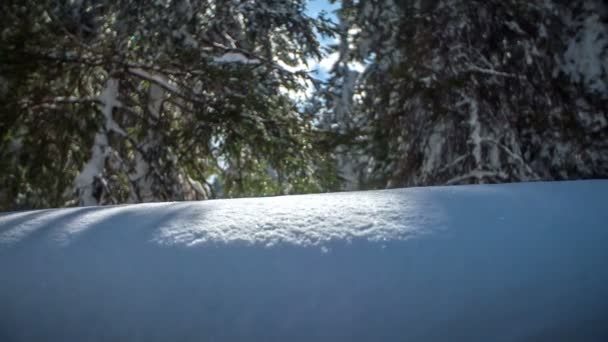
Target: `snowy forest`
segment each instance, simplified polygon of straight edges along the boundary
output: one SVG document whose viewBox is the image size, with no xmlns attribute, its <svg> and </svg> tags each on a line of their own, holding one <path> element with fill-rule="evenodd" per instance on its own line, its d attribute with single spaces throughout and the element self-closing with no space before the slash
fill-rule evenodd
<svg viewBox="0 0 608 342">
<path fill-rule="evenodd" d="M 602 0 L 353 0 L 329 1 L 330 10 L 311 14 L 307 0 L 2 0 L 0 8 L 0 210 L 208 199 L 436 185 L 600 178 L 608 178 L 608 4 Z"/>
</svg>

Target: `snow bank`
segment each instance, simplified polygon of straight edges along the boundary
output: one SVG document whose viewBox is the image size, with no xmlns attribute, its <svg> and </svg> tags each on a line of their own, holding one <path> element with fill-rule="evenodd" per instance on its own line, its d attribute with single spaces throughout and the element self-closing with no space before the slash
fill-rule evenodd
<svg viewBox="0 0 608 342">
<path fill-rule="evenodd" d="M 80 208 L 11 213 L 0 217 L 0 341 L 416 341 L 507 341 L 608 340 L 608 181 L 581 181 L 575 182 L 446 187 L 248 199 Z"/>
</svg>

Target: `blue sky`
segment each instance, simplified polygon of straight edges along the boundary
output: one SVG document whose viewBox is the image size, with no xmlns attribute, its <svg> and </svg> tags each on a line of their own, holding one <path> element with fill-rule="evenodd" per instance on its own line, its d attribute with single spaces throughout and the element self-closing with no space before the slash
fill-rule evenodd
<svg viewBox="0 0 608 342">
<path fill-rule="evenodd" d="M 332 14 L 332 11 L 338 8 L 338 4 L 330 4 L 329 1 L 325 0 L 311 0 L 308 2 L 307 9 L 308 13 L 312 16 L 314 16 L 318 15 L 321 11 L 325 10 L 328 14 Z"/>
<path fill-rule="evenodd" d="M 329 18 L 335 20 L 335 16 L 334 11 L 339 8 L 339 4 L 335 3 L 331 5 L 328 0 L 309 0 L 307 6 L 307 11 L 310 16 L 315 17 L 319 15 L 322 11 L 326 12 Z M 325 79 L 329 76 L 327 73 L 333 64 L 333 60 L 332 56 L 328 56 L 320 61 L 319 61 L 312 66 L 312 69 L 316 69 L 315 75 L 321 79 Z M 333 38 L 323 37 L 319 37 L 319 41 L 325 46 L 329 45 L 335 41 Z"/>
<path fill-rule="evenodd" d="M 314 77 L 320 80 L 327 80 L 329 76 L 329 72 L 337 59 L 337 53 L 333 53 L 323 57 L 321 60 L 309 59 L 306 64 L 293 67 L 282 66 L 290 70 L 306 70 L 312 72 Z M 316 17 L 323 11 L 327 12 L 327 17 L 335 21 L 336 17 L 334 11 L 339 8 L 339 4 L 330 4 L 328 0 L 307 0 L 307 14 L 312 17 Z M 290 96 L 299 101 L 304 101 L 304 99 L 312 95 L 314 88 L 311 82 L 306 82 L 305 86 L 306 90 L 300 91 L 290 91 Z M 320 37 L 319 35 L 318 39 L 323 46 L 327 46 L 335 42 L 335 38 L 329 37 Z"/>
<path fill-rule="evenodd" d="M 309 59 L 306 64 L 290 68 L 293 70 L 307 70 L 311 72 L 315 78 L 323 81 L 329 79 L 329 73 L 338 58 L 338 53 L 334 51 L 333 53 L 326 54 L 321 60 Z M 340 7 L 339 3 L 332 4 L 327 0 L 309 0 L 307 3 L 307 14 L 312 17 L 316 17 L 323 11 L 327 12 L 327 17 L 335 22 L 337 21 L 335 11 Z M 313 90 L 312 82 L 307 83 L 307 90 L 302 92 L 298 91 L 291 94 L 294 98 L 301 100 L 311 95 Z M 317 37 L 323 46 L 327 46 L 337 41 L 334 37 L 321 37 Z M 365 67 L 362 63 L 350 63 L 349 66 L 352 70 L 356 70 L 362 72 Z"/>
<path fill-rule="evenodd" d="M 323 11 L 327 12 L 328 17 L 335 21 L 336 21 L 336 17 L 334 13 L 339 7 L 338 3 L 330 4 L 328 0 L 309 0 L 307 6 L 307 11 L 309 15 L 315 17 L 319 15 Z M 333 39 L 319 37 L 321 42 L 326 45 L 332 43 Z"/>
</svg>

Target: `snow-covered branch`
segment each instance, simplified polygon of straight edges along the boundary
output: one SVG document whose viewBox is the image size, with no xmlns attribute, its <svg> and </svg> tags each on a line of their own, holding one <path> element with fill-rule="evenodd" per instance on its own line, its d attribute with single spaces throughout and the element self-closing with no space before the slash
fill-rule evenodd
<svg viewBox="0 0 608 342">
<path fill-rule="evenodd" d="M 131 74 L 143 79 L 154 83 L 160 86 L 164 89 L 170 92 L 183 97 L 187 97 L 177 85 L 171 83 L 167 77 L 159 75 L 155 75 L 143 69 L 139 68 L 129 68 L 128 70 Z"/>
<path fill-rule="evenodd" d="M 114 108 L 121 104 L 118 100 L 119 90 L 119 79 L 111 78 L 107 81 L 104 89 L 97 99 L 100 103 L 100 109 L 105 119 L 105 123 L 95 135 L 93 147 L 91 149 L 91 155 L 88 161 L 75 179 L 75 188 L 79 196 L 80 204 L 85 206 L 98 204 L 100 195 L 98 188 L 102 186 L 104 181 L 102 176 L 105 165 L 106 157 L 110 150 L 107 133 L 112 131 L 122 135 L 127 135 L 114 120 L 112 116 Z"/>
<path fill-rule="evenodd" d="M 483 68 L 477 66 L 471 65 L 469 65 L 467 69 L 464 71 L 475 72 L 490 75 L 511 78 L 523 78 L 523 76 L 503 72 L 491 69 Z"/>
<path fill-rule="evenodd" d="M 531 167 L 525 162 L 521 156 L 515 153 L 509 148 L 505 145 L 494 139 L 488 138 L 486 137 L 482 140 L 485 142 L 489 142 L 494 144 L 499 147 L 512 158 L 521 164 L 529 174 L 533 177 L 532 180 L 540 180 L 541 178 L 537 173 L 533 171 Z"/>
<path fill-rule="evenodd" d="M 214 62 L 220 64 L 232 63 L 249 64 L 259 64 L 262 62 L 257 58 L 250 58 L 239 52 L 227 52 L 221 56 L 212 58 Z"/>
<path fill-rule="evenodd" d="M 463 161 L 469 156 L 467 155 L 461 155 L 448 164 L 444 166 L 440 169 L 437 171 L 440 173 L 450 169 L 451 168 L 457 165 Z"/>
<path fill-rule="evenodd" d="M 474 170 L 466 174 L 455 177 L 445 182 L 445 185 L 451 185 L 460 183 L 465 180 L 474 179 L 478 182 L 484 178 L 495 179 L 506 179 L 508 178 L 507 174 L 501 171 L 492 171 L 478 170 Z"/>
</svg>

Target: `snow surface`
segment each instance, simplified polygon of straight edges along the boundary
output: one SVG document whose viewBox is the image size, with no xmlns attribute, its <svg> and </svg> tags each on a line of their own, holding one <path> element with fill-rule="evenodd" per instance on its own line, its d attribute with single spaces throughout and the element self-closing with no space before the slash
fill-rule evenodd
<svg viewBox="0 0 608 342">
<path fill-rule="evenodd" d="M 0 217 L 0 341 L 454 341 L 607 341 L 608 333 L 608 181 L 590 181 L 420 188 L 266 198 L 79 208 L 9 213 Z"/>
</svg>

